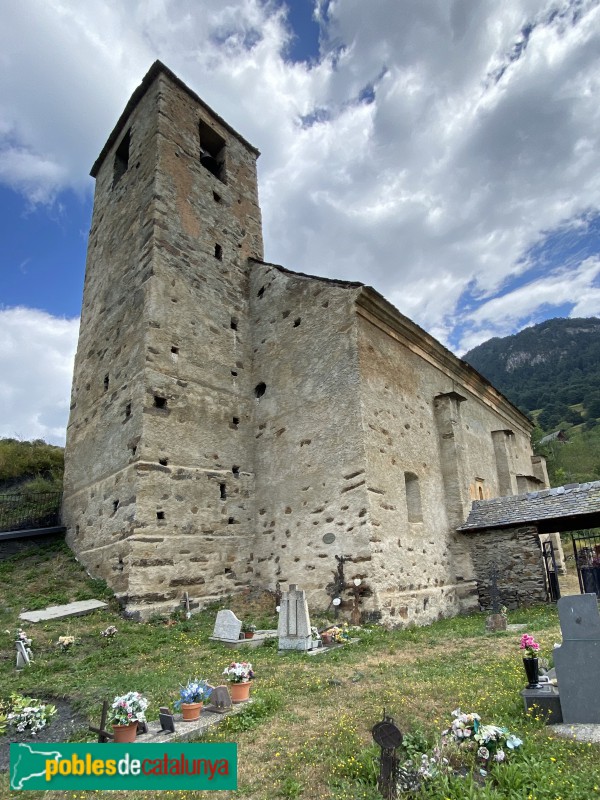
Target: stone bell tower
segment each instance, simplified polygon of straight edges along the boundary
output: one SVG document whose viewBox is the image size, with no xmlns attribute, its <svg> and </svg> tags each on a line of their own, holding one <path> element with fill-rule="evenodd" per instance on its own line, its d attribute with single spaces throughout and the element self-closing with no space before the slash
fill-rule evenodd
<svg viewBox="0 0 600 800">
<path fill-rule="evenodd" d="M 248 582 L 249 545 L 253 516 L 252 414 L 251 347 L 248 312 L 248 258 L 262 259 L 262 234 L 256 175 L 257 151 L 211 110 L 164 65 L 156 61 L 134 93 L 91 171 L 97 182 L 88 250 L 84 295 L 67 439 L 63 515 L 69 543 L 92 575 L 106 579 L 130 614 L 142 617 L 176 605 L 184 593 L 210 601 Z"/>
</svg>

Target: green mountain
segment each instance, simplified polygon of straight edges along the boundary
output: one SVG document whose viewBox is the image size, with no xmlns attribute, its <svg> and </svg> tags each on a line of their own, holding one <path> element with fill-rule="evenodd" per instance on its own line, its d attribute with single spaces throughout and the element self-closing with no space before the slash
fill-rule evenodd
<svg viewBox="0 0 600 800">
<path fill-rule="evenodd" d="M 565 319 L 555 318 L 525 329 L 512 336 L 491 339 L 468 352 L 463 358 L 481 373 L 516 405 L 535 420 L 539 428 L 534 433 L 534 441 L 539 441 L 545 435 L 562 428 L 567 433 L 568 445 L 553 443 L 537 450 L 547 456 L 550 475 L 554 485 L 568 481 L 598 480 L 600 476 L 600 318 Z"/>
</svg>

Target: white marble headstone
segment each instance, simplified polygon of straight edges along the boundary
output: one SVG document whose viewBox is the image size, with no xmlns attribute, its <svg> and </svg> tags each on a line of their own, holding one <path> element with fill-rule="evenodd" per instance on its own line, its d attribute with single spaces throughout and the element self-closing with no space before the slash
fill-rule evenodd
<svg viewBox="0 0 600 800">
<path fill-rule="evenodd" d="M 212 638 L 231 640 L 238 640 L 240 636 L 242 621 L 230 610 L 220 610 L 217 615 L 213 632 Z"/>
</svg>

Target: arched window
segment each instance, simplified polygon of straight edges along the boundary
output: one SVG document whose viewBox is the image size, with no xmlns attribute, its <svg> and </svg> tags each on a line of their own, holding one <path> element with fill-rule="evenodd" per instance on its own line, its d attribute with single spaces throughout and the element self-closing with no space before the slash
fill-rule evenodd
<svg viewBox="0 0 600 800">
<path fill-rule="evenodd" d="M 406 498 L 408 515 L 409 522 L 422 522 L 422 510 L 419 483 L 419 478 L 413 473 L 407 471 L 404 475 L 405 479 Z"/>
</svg>

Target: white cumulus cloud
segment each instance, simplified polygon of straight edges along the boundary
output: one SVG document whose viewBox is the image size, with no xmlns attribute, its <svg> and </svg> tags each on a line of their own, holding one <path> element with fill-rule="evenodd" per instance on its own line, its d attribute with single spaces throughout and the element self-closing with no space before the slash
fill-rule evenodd
<svg viewBox="0 0 600 800">
<path fill-rule="evenodd" d="M 600 284 L 589 247 L 564 262 L 539 255 L 555 230 L 580 232 L 600 217 L 600 0 L 422 0 L 314 0 L 320 27 L 320 54 L 302 63 L 286 58 L 292 35 L 281 0 L 95 0 L 94 4 L 66 0 L 24 1 L 4 5 L 0 35 L 0 181 L 23 193 L 28 203 L 52 205 L 66 188 L 88 193 L 94 185 L 87 173 L 131 94 L 154 59 L 159 58 L 260 150 L 259 189 L 263 215 L 266 259 L 303 272 L 370 283 L 410 317 L 460 352 L 493 334 L 509 333 L 559 308 L 575 315 L 597 314 Z"/>
<path fill-rule="evenodd" d="M 60 319 L 41 311 L 18 307 L 0 311 L 0 437 L 29 439 L 40 438 L 55 444 L 64 444 L 70 397 L 70 390 L 79 323 L 78 319 Z"/>
</svg>

